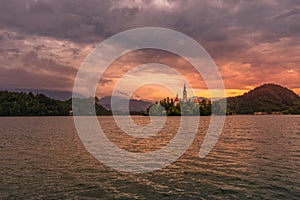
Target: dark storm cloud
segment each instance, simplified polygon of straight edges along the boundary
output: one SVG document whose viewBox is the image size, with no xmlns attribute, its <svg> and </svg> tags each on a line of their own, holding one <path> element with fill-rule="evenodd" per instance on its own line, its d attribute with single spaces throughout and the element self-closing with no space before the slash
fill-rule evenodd
<svg viewBox="0 0 300 200">
<path fill-rule="evenodd" d="M 141 0 L 132 1 L 122 0 L 36 0 L 2 0 L 0 8 L 0 29 L 7 30 L 5 38 L 0 35 L 0 42 L 10 39 L 23 40 L 31 36 L 39 36 L 86 45 L 96 44 L 106 38 L 120 32 L 133 28 L 149 26 L 156 26 L 174 29 L 190 36 L 202 44 L 219 66 L 225 77 L 233 78 L 234 72 L 240 70 L 240 73 L 235 75 L 242 77 L 240 88 L 264 80 L 271 80 L 268 76 L 273 77 L 275 72 L 280 72 L 291 68 L 296 72 L 300 71 L 299 64 L 298 49 L 300 42 L 300 1 L 288 0 L 264 0 L 260 1 L 218 0 L 200 0 L 159 1 Z M 37 42 L 34 46 L 34 51 L 23 53 L 22 66 L 30 66 L 38 71 L 42 70 L 59 74 L 65 74 L 74 75 L 76 70 L 71 67 L 58 63 L 55 59 L 44 58 L 39 55 L 41 50 L 46 51 L 48 47 Z M 69 48 L 75 58 L 82 49 Z M 16 51 L 18 47 L 5 47 L 6 51 Z M 111 80 L 107 79 L 103 84 L 111 84 Z M 298 87 L 290 79 L 288 84 Z M 18 33 L 10 36 L 10 31 Z M 0 50 L 0 56 L 5 52 Z M 229 86 L 233 88 L 233 81 Z M 53 66 L 48 68 L 42 66 Z M 113 74 L 112 78 L 117 75 Z"/>
<path fill-rule="evenodd" d="M 29 71 L 18 68 L 6 69 L 0 67 L 0 84 L 2 89 L 12 88 L 37 89 L 41 89 L 62 90 L 69 90 L 69 89 L 73 84 L 73 79 L 60 76 L 54 76 L 50 74 L 41 74 L 40 71 Z M 14 75 L 16 76 L 11 76 Z"/>
<path fill-rule="evenodd" d="M 150 1 L 144 1 L 140 3 L 121 1 L 87 0 L 14 0 L 2 0 L 0 10 L 0 22 L 2 27 L 8 28 L 29 34 L 33 34 L 61 38 L 83 42 L 89 42 L 102 39 L 122 31 L 132 28 L 147 26 L 160 26 L 174 29 L 190 35 L 199 41 L 205 43 L 212 41 L 217 42 L 222 42 L 231 41 L 234 43 L 236 38 L 240 38 L 249 33 L 258 33 L 250 40 L 254 43 L 265 41 L 275 41 L 282 37 L 286 37 L 299 36 L 299 23 L 300 19 L 299 10 L 297 1 L 239 1 L 232 0 L 226 1 L 169 1 L 170 7 L 162 7 L 162 5 L 156 5 Z M 228 46 L 228 50 L 232 50 L 233 46 L 238 48 L 243 44 L 233 44 Z"/>
<path fill-rule="evenodd" d="M 43 58 L 38 56 L 37 52 L 31 51 L 23 55 L 15 55 L 12 59 L 16 60 L 21 67 L 15 66 L 8 66 L 7 67 L 5 63 L 1 63 L 0 68 L 0 83 L 2 87 L 12 88 L 15 87 L 34 88 L 55 89 L 57 90 L 68 89 L 72 86 L 73 82 L 73 78 L 78 70 L 71 67 L 60 64 L 55 61 L 51 59 Z M 20 51 L 17 49 L 12 49 L 11 52 Z"/>
<path fill-rule="evenodd" d="M 0 20 L 1 26 L 10 29 L 28 34 L 57 37 L 58 38 L 67 38 L 73 40 L 80 40 L 80 38 L 84 36 L 88 38 L 93 36 L 93 32 L 96 26 L 100 26 L 102 22 L 95 19 L 108 8 L 106 5 L 108 1 L 77 1 L 79 0 L 65 1 L 51 0 L 47 1 L 39 0 L 26 0 L 22 1 L 16 0 L 4 0 L 1 2 L 0 13 Z M 90 14 L 94 12 L 94 16 Z M 82 4 L 79 2 L 85 2 Z"/>
<path fill-rule="evenodd" d="M 47 73 L 55 72 L 59 71 L 60 72 L 59 76 L 67 77 L 71 77 L 75 75 L 77 71 L 78 70 L 72 67 L 60 64 L 55 61 L 51 59 L 41 58 L 39 57 L 37 52 L 33 51 L 31 51 L 26 54 L 22 56 L 21 60 L 23 64 L 24 67 L 28 70 L 37 72 L 40 71 Z"/>
<path fill-rule="evenodd" d="M 79 0 L 2 0 L 0 10 L 0 22 L 2 27 L 9 28 L 31 34 L 43 35 L 88 42 L 92 39 L 105 37 L 130 28 L 146 26 L 161 26 L 174 29 L 185 33 L 204 41 L 225 41 L 252 31 L 262 34 L 257 39 L 265 39 L 269 40 L 296 34 L 299 27 L 299 10 L 297 1 L 170 1 L 170 7 L 165 7 L 155 6 L 149 1 L 145 1 L 141 3 L 136 3 L 132 2 L 125 6 L 125 1 Z M 116 6 L 119 2 L 122 6 Z"/>
</svg>

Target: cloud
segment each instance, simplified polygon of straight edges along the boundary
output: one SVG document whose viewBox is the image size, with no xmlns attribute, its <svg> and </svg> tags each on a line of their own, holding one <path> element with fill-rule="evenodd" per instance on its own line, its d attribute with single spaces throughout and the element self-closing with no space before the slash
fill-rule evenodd
<svg viewBox="0 0 300 200">
<path fill-rule="evenodd" d="M 299 78 L 300 26 L 300 5 L 298 1 L 290 1 L 264 0 L 260 1 L 214 0 L 204 0 L 200 1 L 184 0 L 173 1 L 169 0 L 157 0 L 153 1 L 145 0 L 124 1 L 120 0 L 85 0 L 2 0 L 0 10 L 0 49 L 1 73 L 13 78 L 4 85 L 15 85 L 12 80 L 20 80 L 19 84 L 28 84 L 15 74 L 9 74 L 16 70 L 34 74 L 38 72 L 55 79 L 59 76 L 66 76 L 68 80 L 74 79 L 76 71 L 93 46 L 115 34 L 133 28 L 149 26 L 156 26 L 174 29 L 190 36 L 202 44 L 216 62 L 224 78 L 225 84 L 229 89 L 236 89 L 243 90 L 250 86 L 252 87 L 265 82 L 275 82 L 291 88 L 300 88 Z M 175 66 L 180 72 L 184 73 L 195 87 L 204 89 L 205 85 L 200 77 L 181 60 L 171 55 L 145 51 L 130 55 L 114 64 L 101 83 L 110 88 L 121 75 L 134 66 L 143 62 L 156 61 Z M 56 84 L 57 88 L 66 86 L 64 81 L 51 82 L 51 78 L 43 80 Z M 293 73 L 288 73 L 288 69 L 293 69 Z"/>
<path fill-rule="evenodd" d="M 0 83 L 2 87 L 2 89 L 14 88 L 35 89 L 47 89 L 59 91 L 69 90 L 70 87 L 73 83 L 73 79 L 62 76 L 54 76 L 51 74 L 46 73 L 42 73 L 39 71 L 24 70 L 20 68 L 12 68 L 8 69 L 2 68 L 0 65 Z"/>
<path fill-rule="evenodd" d="M 160 26 L 174 29 L 185 33 L 204 41 L 220 41 L 231 40 L 235 36 L 242 36 L 252 31 L 261 33 L 260 39 L 264 39 L 266 33 L 266 39 L 271 37 L 275 39 L 297 33 L 292 28 L 298 27 L 299 11 L 295 5 L 299 7 L 296 2 L 291 2 L 287 3 L 282 1 L 278 2 L 263 1 L 257 2 L 229 1 L 166 1 L 162 0 L 150 1 L 118 1 L 88 0 L 84 1 L 78 0 L 26 0 L 22 1 L 14 0 L 2 0 L 0 19 L 2 26 L 26 33 L 63 38 L 79 41 L 89 41 L 94 38 L 103 38 L 127 29 L 148 26 Z M 290 29 L 283 31 L 285 27 L 290 27 Z"/>
<path fill-rule="evenodd" d="M 45 58 L 39 56 L 37 52 L 31 51 L 25 54 L 15 54 L 15 52 L 19 52 L 21 50 L 17 49 L 18 50 L 9 51 L 9 53 L 13 52 L 14 53 L 13 57 L 7 54 L 6 63 L 1 63 L 0 66 L 0 83 L 2 87 L 11 88 L 21 88 L 19 87 L 30 89 L 30 88 L 34 89 L 38 88 L 39 89 L 66 90 L 70 90 L 73 84 L 73 80 L 76 73 L 77 69 L 70 66 L 63 65 L 58 63 L 54 60 Z M 4 58 L 0 58 L 2 60 Z"/>
</svg>

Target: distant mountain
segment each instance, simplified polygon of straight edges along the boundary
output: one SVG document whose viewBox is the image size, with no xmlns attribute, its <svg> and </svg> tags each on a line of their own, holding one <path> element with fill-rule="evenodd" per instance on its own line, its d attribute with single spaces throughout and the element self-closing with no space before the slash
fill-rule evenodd
<svg viewBox="0 0 300 200">
<path fill-rule="evenodd" d="M 142 100 L 130 99 L 129 105 L 129 109 L 131 112 L 140 111 L 146 111 L 149 106 L 153 104 L 152 103 L 147 101 Z M 109 110 L 111 110 L 111 96 L 107 96 L 102 98 L 99 100 L 100 105 L 101 105 L 105 108 Z M 122 104 L 123 106 L 125 101 L 126 103 L 128 100 L 124 98 L 120 97 L 114 97 L 116 100 L 116 106 L 117 104 L 116 110 L 119 111 L 125 111 L 126 109 L 126 108 L 121 106 Z"/>
<path fill-rule="evenodd" d="M 270 114 L 273 112 L 279 112 L 285 114 L 300 114 L 300 97 L 292 91 L 287 88 L 274 84 L 265 84 L 258 87 L 240 96 L 227 98 L 227 112 L 231 114 L 231 113 L 238 114 L 253 114 L 256 112 L 264 112 Z"/>
</svg>

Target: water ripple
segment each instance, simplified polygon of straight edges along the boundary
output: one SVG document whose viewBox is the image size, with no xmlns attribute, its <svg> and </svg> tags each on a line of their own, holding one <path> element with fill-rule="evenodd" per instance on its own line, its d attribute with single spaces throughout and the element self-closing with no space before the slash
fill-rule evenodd
<svg viewBox="0 0 300 200">
<path fill-rule="evenodd" d="M 211 153 L 205 159 L 199 159 L 198 155 L 209 121 L 210 117 L 202 117 L 197 135 L 194 142 L 183 156 L 179 160 L 163 169 L 151 173 L 141 174 L 132 174 L 116 171 L 100 163 L 89 154 L 82 144 L 77 134 L 71 117 L 1 118 L 0 124 L 1 130 L 0 151 L 1 155 L 0 174 L 0 199 L 63 199 L 67 198 L 72 199 L 247 199 L 300 199 L 300 116 L 231 116 L 226 119 L 226 123 L 220 139 Z M 164 146 L 173 138 L 179 123 L 179 118 L 175 117 L 168 118 L 167 123 L 161 132 L 152 138 L 144 139 L 138 139 L 127 135 L 117 128 L 111 117 L 100 117 L 99 121 L 106 131 L 107 136 L 119 147 L 133 152 L 141 152 L 154 151 Z M 150 123 L 146 117 L 134 117 L 140 126 Z"/>
</svg>

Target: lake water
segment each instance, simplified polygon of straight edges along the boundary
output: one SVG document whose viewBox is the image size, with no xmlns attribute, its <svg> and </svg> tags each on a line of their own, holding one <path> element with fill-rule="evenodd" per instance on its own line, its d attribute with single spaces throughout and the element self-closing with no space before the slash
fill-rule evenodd
<svg viewBox="0 0 300 200">
<path fill-rule="evenodd" d="M 59 198 L 82 199 L 113 199 L 117 198 L 122 199 L 300 199 L 300 116 L 228 116 L 226 120 L 225 126 L 217 144 L 208 156 L 202 159 L 198 157 L 199 152 L 210 117 L 201 117 L 200 127 L 194 141 L 185 154 L 172 164 L 162 169 L 153 172 L 138 174 L 120 172 L 104 165 L 91 156 L 81 142 L 75 128 L 72 117 L 34 117 L 0 118 L 0 199 L 55 199 Z M 150 139 L 137 139 L 123 133 L 116 126 L 111 117 L 99 117 L 99 121 L 104 128 L 108 137 L 121 148 L 134 152 L 141 152 L 154 151 L 166 145 L 174 135 L 178 126 L 179 117 L 168 117 L 166 125 L 160 134 Z M 142 125 L 148 124 L 150 120 L 146 117 L 133 117 L 136 123 Z"/>
</svg>

